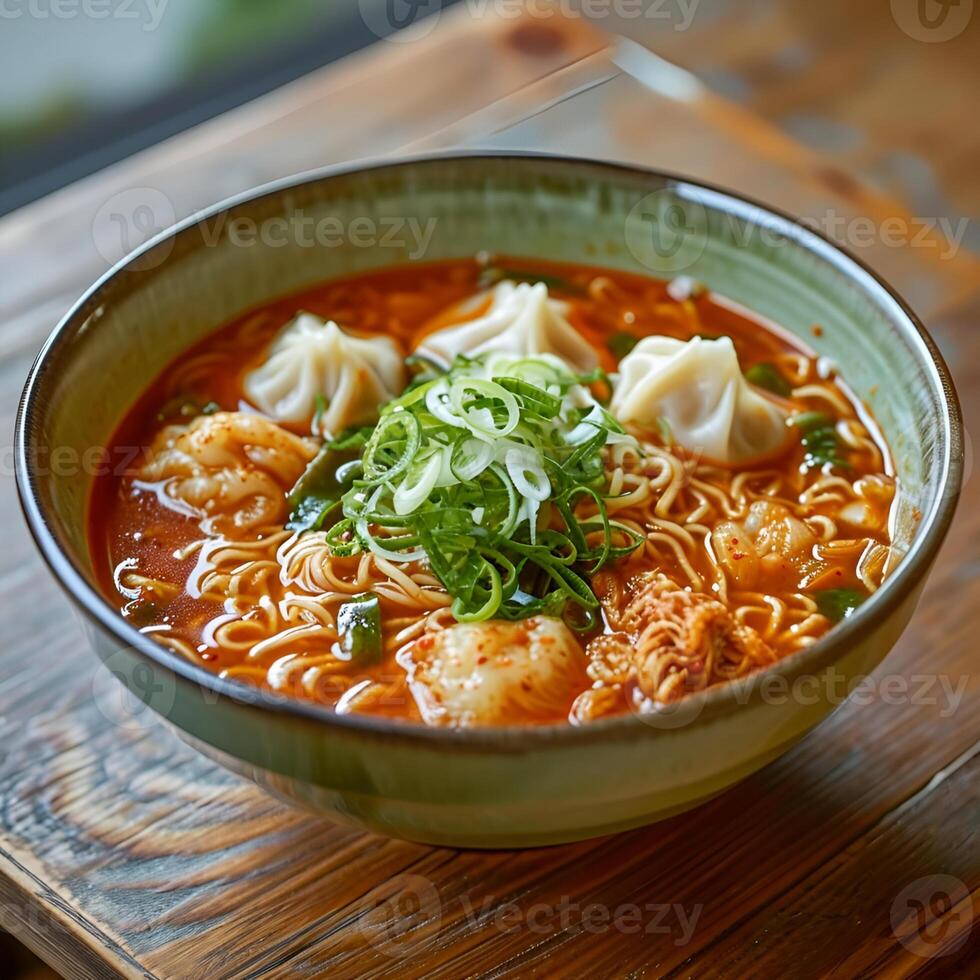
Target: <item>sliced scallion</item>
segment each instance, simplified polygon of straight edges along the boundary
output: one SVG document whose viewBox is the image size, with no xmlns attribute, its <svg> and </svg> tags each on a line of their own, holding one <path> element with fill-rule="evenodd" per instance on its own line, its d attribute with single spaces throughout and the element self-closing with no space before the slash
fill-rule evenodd
<svg viewBox="0 0 980 980">
<path fill-rule="evenodd" d="M 335 554 L 348 555 L 367 550 L 384 560 L 403 563 L 424 560 L 452 597 L 452 611 L 458 620 L 475 621 L 493 617 L 515 619 L 537 614 L 564 615 L 579 625 L 594 622 L 598 602 L 586 579 L 611 558 L 626 556 L 642 542 L 640 536 L 610 519 L 606 507 L 608 488 L 603 451 L 608 444 L 631 439 L 588 391 L 592 379 L 574 375 L 556 358 L 544 355 L 516 358 L 495 354 L 476 359 L 458 358 L 448 372 L 414 385 L 386 406 L 363 451 L 362 473 L 343 496 L 342 519 L 326 532 L 326 541 Z"/>
<path fill-rule="evenodd" d="M 371 593 L 365 593 L 354 597 L 339 607 L 337 617 L 338 646 L 343 657 L 361 666 L 378 663 L 383 653 L 380 607 L 378 597 Z"/>
</svg>

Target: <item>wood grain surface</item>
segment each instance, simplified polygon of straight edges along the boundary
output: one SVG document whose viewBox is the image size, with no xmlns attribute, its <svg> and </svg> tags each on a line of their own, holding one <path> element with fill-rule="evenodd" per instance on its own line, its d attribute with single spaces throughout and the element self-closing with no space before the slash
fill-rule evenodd
<svg viewBox="0 0 980 980">
<path fill-rule="evenodd" d="M 306 976 L 948 976 L 976 969 L 980 929 L 971 929 L 980 895 L 978 635 L 980 524 L 975 478 L 969 470 L 963 505 L 909 630 L 867 687 L 785 757 L 706 806 L 647 829 L 556 849 L 483 853 L 438 849 L 362 834 L 286 806 L 200 757 L 154 717 L 130 704 L 87 650 L 68 606 L 36 556 L 17 512 L 8 446 L 0 486 L 0 602 L 5 628 L 0 671 L 0 922 L 66 976 L 229 977 Z M 847 207 L 854 213 L 911 218 L 910 206 L 837 176 L 838 167 L 705 91 L 680 99 L 645 69 L 624 70 L 596 31 L 579 21 L 551 20 L 548 35 L 515 42 L 515 20 L 478 22 L 469 14 L 448 16 L 425 41 L 374 48 L 0 221 L 0 423 L 11 433 L 17 396 L 36 348 L 57 317 L 112 258 L 92 229 L 105 202 L 161 192 L 178 217 L 249 184 L 328 161 L 459 142 L 567 149 L 670 165 L 770 198 L 799 213 Z M 913 288 L 957 379 L 970 432 L 980 417 L 980 297 L 975 260 L 963 250 L 946 257 L 871 246 L 868 259 L 888 266 L 900 288 Z M 425 74 L 421 89 L 397 83 Z"/>
<path fill-rule="evenodd" d="M 980 17 L 969 2 L 950 5 L 949 35 L 933 35 L 926 25 L 942 13 L 939 0 L 892 0 L 854 4 L 845 0 L 699 0 L 687 18 L 680 0 L 663 5 L 666 18 L 607 17 L 602 22 L 605 28 L 623 32 L 697 75 L 716 92 L 776 126 L 866 182 L 904 199 L 915 212 L 974 217 L 969 242 L 980 249 L 980 184 L 975 177 L 980 150 L 980 127 L 968 124 L 980 85 Z M 916 22 L 920 8 L 925 12 L 926 26 Z"/>
</svg>

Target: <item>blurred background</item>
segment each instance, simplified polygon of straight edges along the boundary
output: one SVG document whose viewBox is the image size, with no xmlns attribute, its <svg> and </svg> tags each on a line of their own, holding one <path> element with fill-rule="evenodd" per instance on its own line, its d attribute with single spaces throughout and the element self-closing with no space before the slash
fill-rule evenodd
<svg viewBox="0 0 980 980">
<path fill-rule="evenodd" d="M 1 214 L 206 119 L 378 40 L 361 11 L 385 7 L 386 0 L 115 0 L 108 1 L 5 0 L 0 5 L 0 205 Z"/>
<path fill-rule="evenodd" d="M 545 6 L 544 0 L 213 0 L 0 0 L 0 214 L 372 43 L 400 23 L 418 20 L 461 2 L 480 12 L 490 4 Z M 975 98 L 980 89 L 980 16 L 970 16 L 966 27 L 941 43 L 908 27 L 905 8 L 924 1 L 941 14 L 950 0 L 821 0 L 552 0 L 563 12 L 591 17 L 603 31 L 626 35 L 692 72 L 720 94 L 776 124 L 790 136 L 829 155 L 873 185 L 902 197 L 920 214 L 980 215 L 980 182 L 974 178 L 980 158 L 980 128 L 975 121 Z M 955 17 L 972 14 L 973 0 L 957 0 Z M 966 241 L 980 249 L 975 220 Z"/>
</svg>

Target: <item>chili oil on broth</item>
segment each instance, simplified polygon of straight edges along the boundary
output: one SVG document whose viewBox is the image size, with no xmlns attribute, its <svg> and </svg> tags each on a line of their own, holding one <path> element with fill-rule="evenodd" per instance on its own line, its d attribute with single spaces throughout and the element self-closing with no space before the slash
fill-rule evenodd
<svg viewBox="0 0 980 980">
<path fill-rule="evenodd" d="M 537 643 L 524 675 L 513 678 L 518 694 L 500 693 L 492 723 L 581 722 L 655 704 L 755 670 L 817 640 L 880 584 L 888 558 L 888 514 L 896 487 L 887 451 L 873 422 L 829 364 L 731 304 L 682 282 L 668 283 L 608 270 L 514 258 L 401 267 L 330 283 L 252 311 L 209 336 L 165 369 L 123 421 L 113 444 L 142 448 L 133 468 L 121 476 L 100 478 L 91 499 L 90 538 L 106 594 L 135 626 L 173 650 L 219 674 L 344 710 L 435 724 L 474 724 L 472 717 L 447 714 L 439 684 L 429 684 L 417 653 L 438 644 L 447 649 L 443 665 L 460 662 L 443 632 L 456 624 L 450 596 L 424 560 L 397 563 L 370 553 L 326 559 L 321 534 L 286 531 L 288 489 L 318 449 L 309 424 L 265 422 L 246 403 L 244 380 L 264 359 L 274 338 L 301 310 L 336 322 L 356 335 L 390 337 L 406 356 L 446 324 L 486 313 L 489 298 L 461 315 L 451 312 L 497 279 L 543 280 L 550 295 L 565 302 L 568 322 L 595 349 L 600 367 L 610 373 L 642 337 L 731 337 L 742 370 L 764 382 L 782 379 L 771 397 L 789 412 L 830 418 L 844 466 L 811 467 L 801 429 L 777 455 L 731 469 L 673 443 L 670 431 L 631 429 L 641 448 L 619 445 L 605 448 L 609 516 L 644 539 L 631 556 L 607 564 L 589 580 L 602 605 L 600 623 L 578 641 L 589 655 L 548 664 L 561 639 L 502 623 L 484 631 L 508 668 L 508 643 Z M 266 463 L 269 504 L 251 515 L 246 497 L 209 523 L 175 508 L 164 481 L 146 480 L 155 446 L 167 426 L 184 427 L 201 418 L 243 453 L 239 461 L 248 473 Z M 382 652 L 374 663 L 355 663 L 338 645 L 337 618 L 342 607 L 364 592 L 376 596 L 382 625 Z M 242 409 L 248 414 L 244 433 L 235 433 Z M 492 691 L 495 680 L 484 673 L 476 681 Z"/>
</svg>

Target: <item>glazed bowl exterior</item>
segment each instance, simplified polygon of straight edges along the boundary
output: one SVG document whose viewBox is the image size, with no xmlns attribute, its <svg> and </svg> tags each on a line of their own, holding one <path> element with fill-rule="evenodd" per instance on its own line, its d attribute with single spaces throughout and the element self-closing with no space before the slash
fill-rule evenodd
<svg viewBox="0 0 980 980">
<path fill-rule="evenodd" d="M 84 617 L 93 647 L 112 672 L 202 752 L 281 796 L 312 806 L 338 820 L 394 836 L 452 846 L 511 847 L 565 842 L 643 825 L 695 805 L 732 785 L 787 750 L 839 704 L 845 692 L 880 662 L 906 626 L 956 505 L 962 469 L 962 434 L 958 407 L 945 365 L 923 327 L 890 288 L 852 257 L 791 219 L 730 193 L 653 171 L 583 160 L 533 155 L 467 154 L 375 163 L 305 175 L 232 200 L 165 233 L 113 269 L 82 298 L 54 331 L 31 370 L 18 419 L 16 454 L 18 486 L 28 523 L 48 564 Z M 668 278 L 686 274 L 787 330 L 840 365 L 856 394 L 869 405 L 893 450 L 901 491 L 892 520 L 896 562 L 882 588 L 851 617 L 812 646 L 749 678 L 689 697 L 677 710 L 648 717 L 629 715 L 582 727 L 494 728 L 450 731 L 334 712 L 216 677 L 135 631 L 104 598 L 97 583 L 87 539 L 87 507 L 96 467 L 60 468 L 41 465 L 54 449 L 95 459 L 142 390 L 183 350 L 230 318 L 270 300 L 329 279 L 404 262 L 470 257 L 481 250 L 604 266 Z"/>
</svg>

